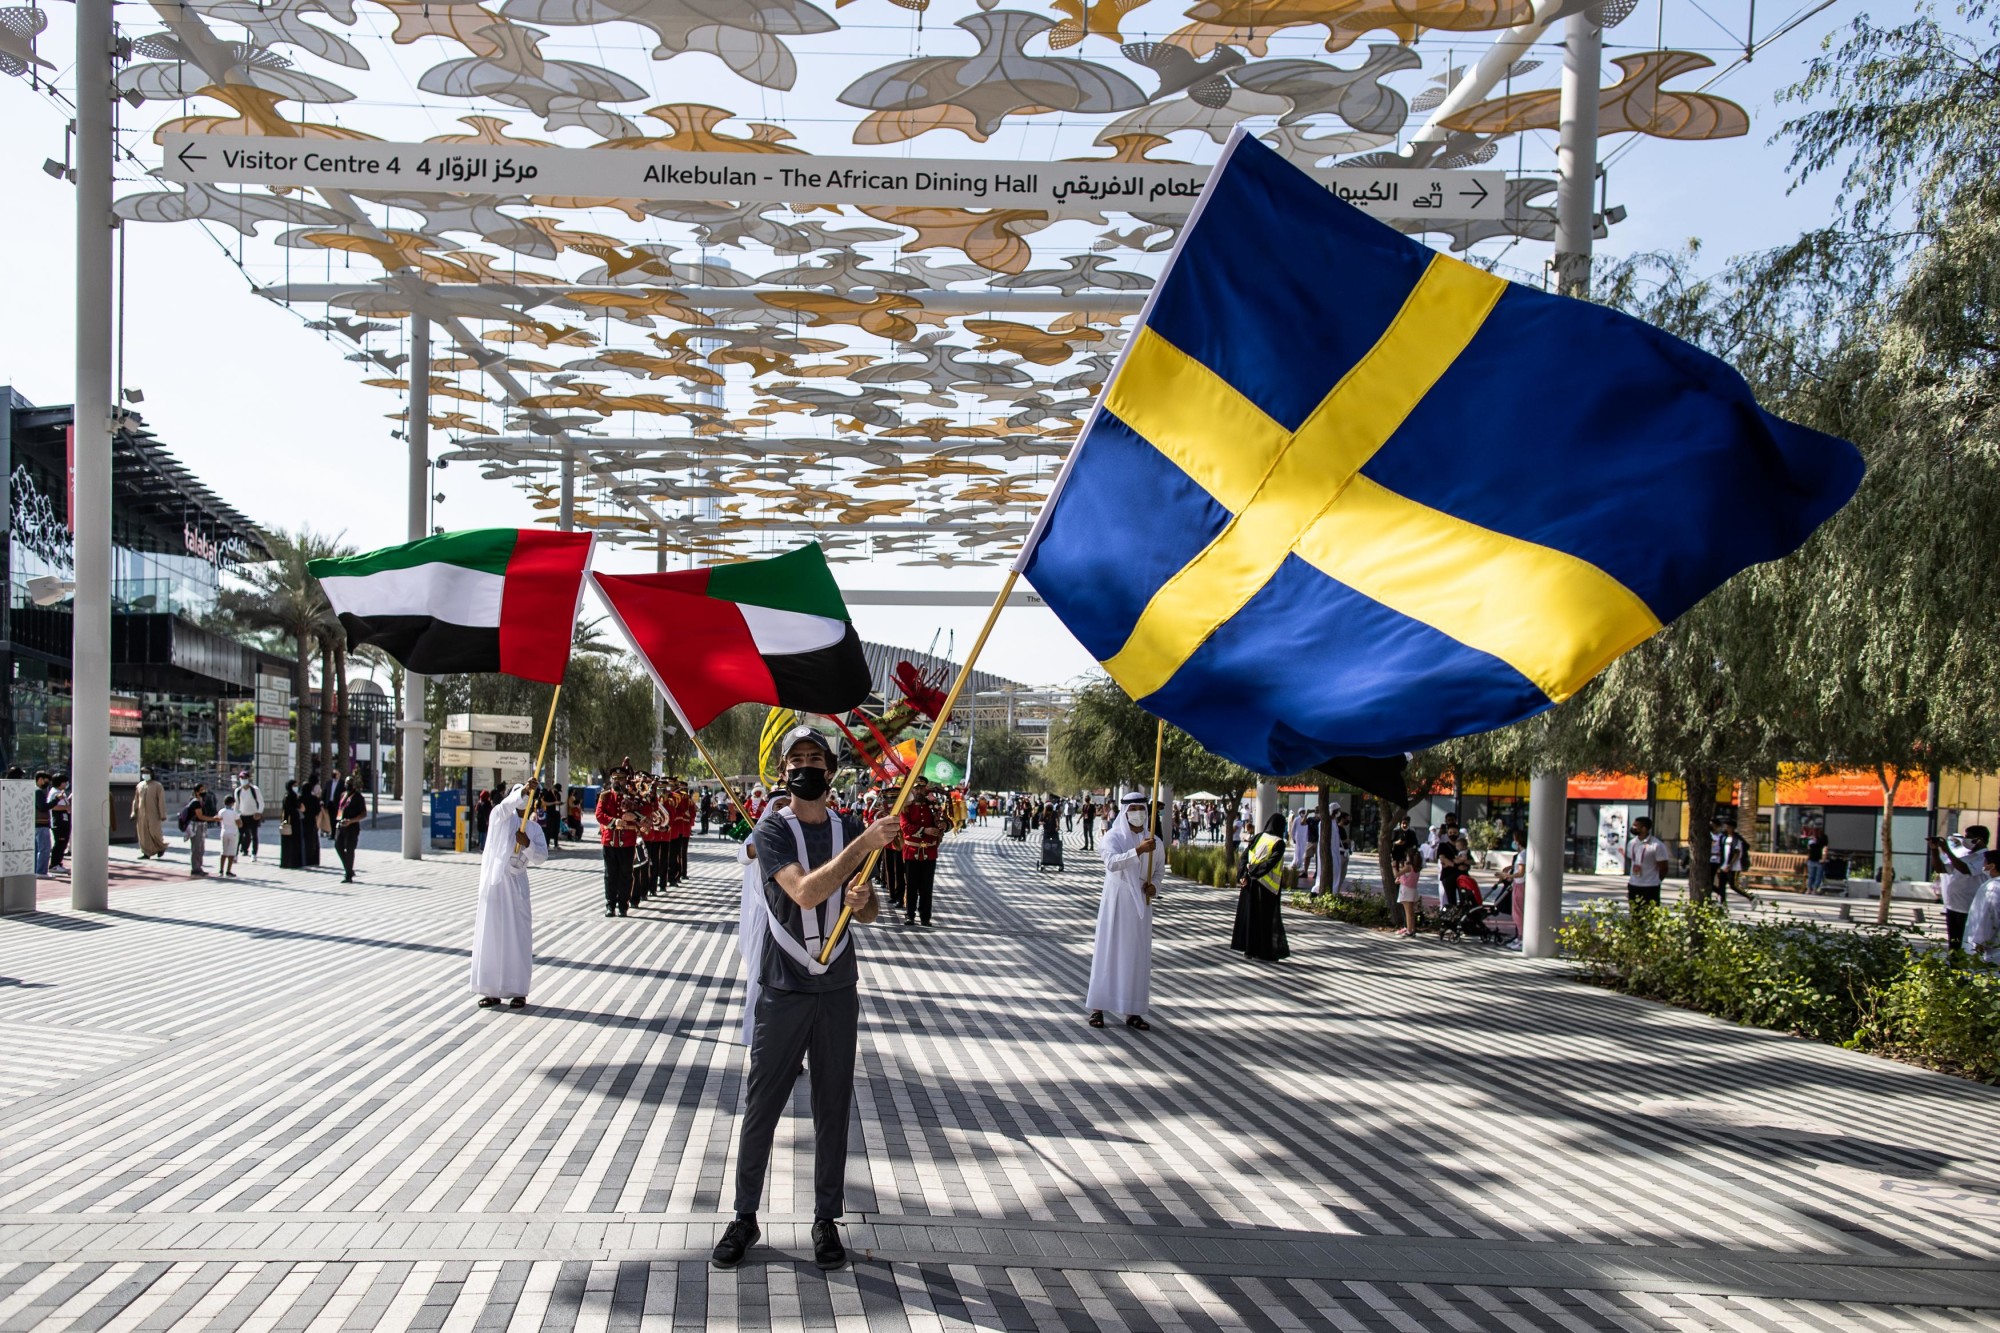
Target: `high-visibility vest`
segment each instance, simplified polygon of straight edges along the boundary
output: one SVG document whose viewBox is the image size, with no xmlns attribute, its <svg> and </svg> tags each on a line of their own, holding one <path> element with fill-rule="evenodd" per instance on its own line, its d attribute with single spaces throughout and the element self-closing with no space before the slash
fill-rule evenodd
<svg viewBox="0 0 2000 1333">
<path fill-rule="evenodd" d="M 1250 848 L 1249 861 L 1253 864 L 1258 860 L 1273 854 L 1283 847 L 1283 839 L 1265 832 L 1259 835 Z M 1271 868 L 1260 877 L 1258 882 L 1273 893 L 1282 894 L 1282 855 L 1278 855 Z"/>
</svg>

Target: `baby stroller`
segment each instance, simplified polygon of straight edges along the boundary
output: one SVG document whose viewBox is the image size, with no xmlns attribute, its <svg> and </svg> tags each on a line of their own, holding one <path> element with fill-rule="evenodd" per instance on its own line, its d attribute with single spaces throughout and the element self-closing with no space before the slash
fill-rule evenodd
<svg viewBox="0 0 2000 1333">
<path fill-rule="evenodd" d="M 1470 938 L 1479 942 L 1498 945 L 1504 941 L 1493 922 L 1503 916 L 1511 918 L 1511 884 L 1504 884 L 1499 887 L 1490 903 L 1485 900 L 1475 880 L 1467 873 L 1458 874 L 1455 892 L 1439 907 L 1438 932 L 1440 940 Z"/>
</svg>

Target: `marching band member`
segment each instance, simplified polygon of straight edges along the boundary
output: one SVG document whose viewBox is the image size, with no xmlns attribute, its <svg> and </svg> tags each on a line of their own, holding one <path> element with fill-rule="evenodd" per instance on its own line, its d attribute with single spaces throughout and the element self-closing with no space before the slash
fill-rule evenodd
<svg viewBox="0 0 2000 1333">
<path fill-rule="evenodd" d="M 610 775 L 597 803 L 596 813 L 604 859 L 605 917 L 627 917 L 631 903 L 633 871 L 638 833 L 636 820 L 630 808 L 629 779 L 623 771 Z"/>
</svg>

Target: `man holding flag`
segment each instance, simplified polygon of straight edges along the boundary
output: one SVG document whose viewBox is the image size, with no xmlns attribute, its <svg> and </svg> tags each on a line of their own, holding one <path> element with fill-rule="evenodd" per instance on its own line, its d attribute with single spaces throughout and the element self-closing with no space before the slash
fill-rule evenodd
<svg viewBox="0 0 2000 1333">
<path fill-rule="evenodd" d="M 829 962 L 818 960 L 842 904 L 862 923 L 873 921 L 879 909 L 870 884 L 857 876 L 869 854 L 899 835 L 898 823 L 885 819 L 865 826 L 828 808 L 837 757 L 830 741 L 805 725 L 785 737 L 781 753 L 788 804 L 768 809 L 753 831 L 755 861 L 763 880 L 767 940 L 761 952 L 756 1007 L 738 1155 L 734 1220 L 729 1223 L 711 1255 L 716 1268 L 734 1268 L 761 1235 L 756 1219 L 774 1135 L 803 1061 L 810 1072 L 815 1145 L 814 1259 L 823 1271 L 843 1267 L 847 1257 L 834 1220 L 844 1212 L 844 1181 L 859 1018 L 858 975 L 852 932 L 842 934 Z"/>
<path fill-rule="evenodd" d="M 756 1217 L 777 1125 L 803 1064 L 810 1069 L 815 1145 L 814 1261 L 825 1271 L 847 1262 L 835 1220 L 843 1213 L 848 1127 L 858 1035 L 858 968 L 843 913 L 866 924 L 880 909 L 863 871 L 868 860 L 901 834 L 900 820 L 885 817 L 866 827 L 828 807 L 838 760 L 833 744 L 809 726 L 787 732 L 777 747 L 787 802 L 752 806 L 755 885 L 746 881 L 743 930 L 762 930 L 738 1162 L 734 1217 L 711 1254 L 716 1268 L 735 1268 L 761 1236 Z M 822 550 L 815 544 L 769 559 L 646 575 L 595 575 L 595 582 L 614 623 L 646 666 L 669 709 L 719 779 L 727 782 L 700 740 L 700 731 L 730 706 L 751 701 L 803 713 L 839 714 L 860 705 L 872 687 L 867 662 Z"/>
</svg>

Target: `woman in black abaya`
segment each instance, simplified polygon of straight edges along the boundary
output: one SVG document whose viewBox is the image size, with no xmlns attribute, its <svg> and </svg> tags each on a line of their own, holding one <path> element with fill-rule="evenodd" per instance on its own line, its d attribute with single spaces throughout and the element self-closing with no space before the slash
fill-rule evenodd
<svg viewBox="0 0 2000 1333">
<path fill-rule="evenodd" d="M 1282 918 L 1282 874 L 1286 848 L 1284 816 L 1274 813 L 1268 818 L 1260 835 L 1253 841 L 1244 862 L 1239 881 L 1241 887 L 1230 947 L 1253 959 L 1276 962 L 1290 955 Z"/>
</svg>

